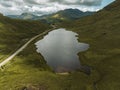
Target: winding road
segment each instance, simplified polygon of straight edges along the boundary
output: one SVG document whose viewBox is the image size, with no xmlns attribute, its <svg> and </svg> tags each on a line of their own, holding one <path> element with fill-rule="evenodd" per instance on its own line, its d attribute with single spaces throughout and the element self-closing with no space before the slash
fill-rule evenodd
<svg viewBox="0 0 120 90">
<path fill-rule="evenodd" d="M 3 66 L 9 62 L 11 60 L 22 51 L 24 50 L 22 49 L 24 49 L 33 41 L 37 38 L 49 32 L 50 31 L 52 30 L 48 30 L 40 34 L 35 36 L 32 38 L 21 47 L 14 53 L 2 62 L 0 64 L 0 68 L 2 68 L 2 66 Z"/>
</svg>

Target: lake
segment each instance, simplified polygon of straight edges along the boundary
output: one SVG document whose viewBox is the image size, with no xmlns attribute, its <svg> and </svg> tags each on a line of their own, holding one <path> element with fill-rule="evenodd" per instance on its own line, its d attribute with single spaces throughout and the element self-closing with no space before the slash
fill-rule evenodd
<svg viewBox="0 0 120 90">
<path fill-rule="evenodd" d="M 77 54 L 80 52 L 85 51 L 89 48 L 89 44 L 78 42 L 78 38 L 77 36 L 78 34 L 74 32 L 66 30 L 67 29 L 59 28 L 61 29 L 57 29 L 52 31 L 47 34 L 49 35 L 44 36 L 44 38 L 35 43 L 37 50 L 38 53 L 42 53 L 41 54 L 47 62 L 48 65 L 56 72 L 68 72 L 73 71 L 77 69 L 81 69 L 79 68 L 81 67 L 79 58 Z"/>
</svg>

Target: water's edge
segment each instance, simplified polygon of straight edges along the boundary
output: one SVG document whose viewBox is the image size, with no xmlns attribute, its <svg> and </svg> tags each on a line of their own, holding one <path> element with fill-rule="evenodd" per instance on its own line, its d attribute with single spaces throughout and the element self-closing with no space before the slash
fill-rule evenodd
<svg viewBox="0 0 120 90">
<path fill-rule="evenodd" d="M 78 34 L 77 33 L 70 31 L 65 30 L 67 29 L 59 28 L 61 29 L 56 29 L 50 32 L 45 36 L 44 37 L 43 39 L 38 41 L 38 42 L 35 43 L 37 50 L 38 53 L 42 53 L 40 54 L 46 59 L 44 60 L 48 63 L 47 64 L 51 66 L 55 72 L 59 73 L 60 71 L 60 73 L 69 72 L 76 70 L 82 71 L 83 72 L 87 74 L 90 74 L 90 67 L 85 66 L 81 66 L 81 64 L 79 67 L 80 62 L 78 61 L 80 61 L 78 55 L 79 52 L 86 51 L 89 47 L 89 45 L 84 43 L 79 43 L 78 40 L 78 36 L 77 38 Z M 69 59 L 69 63 L 68 61 Z M 77 65 L 77 69 L 76 67 Z M 63 39 L 60 39 L 61 38 Z M 61 42 L 58 42 L 59 41 Z M 57 53 L 59 54 L 56 54 Z M 66 68 L 63 68 L 64 67 Z"/>
</svg>

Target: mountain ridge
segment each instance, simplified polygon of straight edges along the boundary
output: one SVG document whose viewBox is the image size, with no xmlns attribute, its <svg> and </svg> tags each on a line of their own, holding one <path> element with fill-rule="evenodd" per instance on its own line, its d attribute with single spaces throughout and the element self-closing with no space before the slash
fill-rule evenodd
<svg viewBox="0 0 120 90">
<path fill-rule="evenodd" d="M 81 53 L 78 54 L 80 58 L 81 63 L 84 65 L 90 66 L 94 69 L 92 69 L 92 73 L 94 77 L 94 82 L 93 84 L 95 89 L 96 90 L 119 90 L 120 86 L 120 71 L 119 73 L 120 67 L 120 27 L 120 0 L 117 0 L 112 3 L 104 8 L 93 15 L 81 18 L 81 19 L 71 22 L 62 22 L 64 23 L 60 25 L 64 27 L 78 33 L 79 41 L 83 42 L 88 43 L 90 44 L 90 48 L 88 51 Z M 94 90 L 94 89 L 90 89 L 90 90 Z M 96 77 L 96 81 L 95 79 Z"/>
<path fill-rule="evenodd" d="M 47 15 L 37 16 L 33 14 L 29 13 L 23 13 L 20 15 L 8 15 L 8 17 L 16 19 L 31 20 L 40 20 L 45 21 L 49 23 L 53 22 L 57 22 L 67 20 L 75 20 L 85 16 L 91 15 L 95 13 L 96 12 L 88 12 L 90 11 L 84 12 L 77 9 L 64 9 L 66 10 L 62 10 L 52 14 Z"/>
<path fill-rule="evenodd" d="M 77 33 L 78 41 L 86 43 L 88 43 L 90 46 L 89 50 L 76 54 L 79 56 L 81 65 L 88 66 L 91 70 L 91 74 L 89 75 L 84 74 L 83 72 L 78 70 L 67 74 L 68 75 L 59 75 L 45 68 L 47 68 L 47 67 L 42 56 L 37 53 L 34 44 L 37 40 L 34 42 L 15 58 L 14 59 L 5 69 L 5 71 L 0 71 L 0 89 L 3 90 L 10 90 L 8 89 L 17 90 L 21 90 L 28 89 L 35 90 L 33 89 L 54 90 L 119 90 L 120 88 L 120 34 L 120 0 L 116 0 L 116 1 L 99 11 L 93 15 L 84 17 L 76 20 L 74 21 L 66 21 L 61 23 L 59 27 L 62 27 Z M 0 17 L 0 50 L 4 50 L 2 51 L 0 51 L 0 55 L 2 54 L 1 53 L 5 56 L 9 54 L 10 50 L 11 52 L 14 48 L 14 44 L 21 44 L 18 42 L 25 42 L 26 38 L 30 38 L 31 36 L 41 32 L 39 29 L 44 31 L 47 27 L 42 28 L 44 24 L 40 24 L 40 22 L 33 21 L 19 20 L 12 20 L 8 18 L 1 16 Z M 44 37 L 40 37 L 38 40 L 42 38 Z M 9 52 L 3 52 L 5 50 Z M 54 16 L 57 17 L 57 15 Z M 58 81 L 58 83 L 55 82 Z"/>
</svg>

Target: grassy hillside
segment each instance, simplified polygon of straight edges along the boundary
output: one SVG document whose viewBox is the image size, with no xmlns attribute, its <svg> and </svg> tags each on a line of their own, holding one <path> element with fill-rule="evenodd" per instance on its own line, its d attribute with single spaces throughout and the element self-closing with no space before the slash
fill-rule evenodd
<svg viewBox="0 0 120 90">
<path fill-rule="evenodd" d="M 75 20 L 80 18 L 83 17 L 91 15 L 92 15 L 96 12 L 87 12 L 89 11 L 85 12 L 81 11 L 78 9 L 64 9 L 66 10 L 62 10 L 52 15 L 52 17 L 57 19 L 64 20 Z"/>
<path fill-rule="evenodd" d="M 89 11 L 85 12 L 81 11 L 77 9 L 64 9 L 66 10 L 62 10 L 52 14 L 45 15 L 39 16 L 29 13 L 23 13 L 20 15 L 10 15 L 6 16 L 14 19 L 31 20 L 39 20 L 45 23 L 50 23 L 48 24 L 53 23 L 59 23 L 65 21 L 75 20 L 80 18 L 83 17 L 91 15 L 92 15 L 96 12 L 87 12 Z"/>
<path fill-rule="evenodd" d="M 33 42 L 24 50 L 11 61 L 6 65 L 5 64 L 4 69 L 0 70 L 0 90 L 26 90 L 24 89 L 31 90 L 75 90 L 84 90 L 84 89 L 88 90 L 93 89 L 93 79 L 94 75 L 89 76 L 81 72 L 71 72 L 71 74 L 67 74 L 63 75 L 55 74 L 51 69 L 46 63 L 44 59 L 41 55 L 36 52 L 36 49 L 34 43 L 40 39 L 44 38 L 43 37 L 39 37 L 38 39 Z M 40 33 L 48 29 L 50 27 L 37 21 L 30 21 L 14 20 L 7 18 L 1 15 L 0 16 L 0 61 L 3 61 L 6 57 L 10 55 L 14 52 L 22 45 L 35 35 Z"/>
<path fill-rule="evenodd" d="M 86 17 L 76 21 L 74 23 L 68 22 L 63 24 L 62 26 L 63 26 L 78 33 L 79 35 L 79 41 L 81 42 L 85 42 L 90 44 L 90 48 L 87 52 L 81 53 L 79 53 L 80 59 L 82 60 L 80 60 L 83 65 L 87 65 L 92 67 L 93 71 L 95 71 L 94 73 L 98 74 L 99 78 L 99 79 L 94 82 L 95 86 L 96 86 L 97 90 L 119 90 L 120 88 L 120 49 L 120 5 L 119 7 L 120 1 L 118 0 L 116 1 L 95 14 L 96 15 Z"/>
<path fill-rule="evenodd" d="M 0 71 L 0 90 L 26 90 L 24 89 L 31 90 L 64 90 L 120 90 L 120 71 L 119 73 L 120 67 L 120 35 L 120 5 L 119 7 L 120 1 L 118 0 L 102 10 L 95 14 L 96 15 L 86 17 L 71 23 L 72 22 L 65 22 L 60 26 L 67 28 L 76 32 L 79 34 L 79 41 L 81 42 L 85 42 L 90 44 L 90 48 L 87 52 L 79 53 L 81 63 L 84 65 L 88 65 L 92 68 L 91 75 L 86 75 L 85 73 L 77 71 L 72 72 L 69 74 L 62 75 L 56 74 L 47 66 L 45 61 L 43 57 L 37 53 L 34 44 L 37 40 L 33 42 L 23 51 L 17 56 L 9 63 L 6 65 L 4 71 Z M 1 27 L 0 32 L 0 44 L 1 50 L 0 54 L 5 55 L 3 56 L 8 55 L 8 51 L 12 52 L 16 48 L 11 47 L 14 45 L 17 47 L 22 43 L 26 42 L 26 40 L 37 33 L 44 31 L 46 26 L 46 25 L 42 30 L 43 24 L 41 28 L 41 23 L 28 21 L 23 21 L 13 20 L 0 16 Z M 17 42 L 20 43 L 19 45 L 15 43 Z M 42 38 L 41 36 L 38 40 Z M 6 41 L 6 38 L 10 38 L 8 39 Z M 36 30 L 35 32 L 32 30 Z M 12 36 L 15 35 L 14 37 Z M 10 41 L 9 43 L 7 42 Z"/>
<path fill-rule="evenodd" d="M 40 18 L 44 21 L 45 19 L 47 23 L 58 23 L 66 21 L 70 21 L 74 20 L 87 16 L 93 15 L 95 12 L 83 12 L 77 9 L 64 9 L 66 10 L 62 10 L 52 14 L 48 15 L 44 15 Z"/>
<path fill-rule="evenodd" d="M 42 24 L 41 22 L 37 21 L 32 21 L 34 22 L 29 21 L 15 20 L 10 19 L 5 17 L 1 15 L 0 16 L 0 59 L 1 61 L 2 55 L 6 54 L 5 55 L 11 54 L 15 50 L 22 45 L 32 37 L 48 29 L 49 28 L 48 25 Z"/>
</svg>

